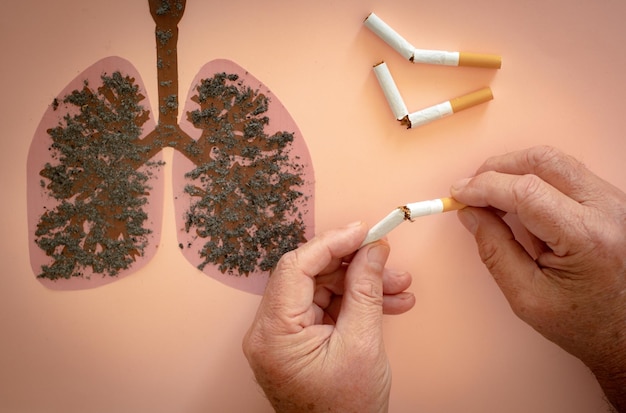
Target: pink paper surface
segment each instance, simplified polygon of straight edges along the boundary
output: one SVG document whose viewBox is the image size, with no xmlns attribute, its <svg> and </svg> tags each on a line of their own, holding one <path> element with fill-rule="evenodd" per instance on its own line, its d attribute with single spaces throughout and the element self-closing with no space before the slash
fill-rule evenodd
<svg viewBox="0 0 626 413">
<path fill-rule="evenodd" d="M 623 99 L 626 95 L 625 2 L 564 0 L 505 2 L 495 0 L 418 2 L 411 0 L 367 2 L 353 0 L 286 3 L 278 0 L 213 2 L 190 0 L 179 26 L 178 60 L 181 101 L 178 116 L 182 121 L 185 95 L 202 66 L 219 58 L 231 60 L 262 81 L 285 106 L 304 137 L 315 168 L 315 233 L 362 219 L 372 225 L 398 205 L 447 195 L 450 184 L 473 173 L 487 157 L 539 144 L 554 145 L 579 158 L 596 173 L 626 191 Z M 105 56 L 122 56 L 140 72 L 153 115 L 158 113 L 158 89 L 153 24 L 146 1 L 111 0 L 106 2 L 21 0 L 4 3 L 0 19 L 0 44 L 2 51 L 0 185 L 2 189 L 0 255 L 2 274 L 0 281 L 0 412 L 126 413 L 272 412 L 241 351 L 241 340 L 252 321 L 261 298 L 202 274 L 180 251 L 174 199 L 172 148 L 164 151 L 163 218 L 158 251 L 139 271 L 104 286 L 67 291 L 42 285 L 31 266 L 27 188 L 39 188 L 39 178 L 27 176 L 28 153 L 42 115 L 71 79 Z M 417 304 L 408 314 L 384 318 L 384 339 L 393 375 L 390 412 L 549 413 L 599 413 L 608 411 L 600 389 L 588 368 L 517 318 L 477 255 L 473 237 L 461 226 L 453 212 L 404 223 L 390 234 L 390 268 L 411 272 Z M 410 131 L 395 121 L 371 67 L 383 59 L 388 65 L 408 107 L 421 108 L 489 85 L 495 100 Z M 418 65 L 406 61 L 362 24 L 369 12 L 375 12 L 416 47 L 502 54 L 501 70 Z"/>
</svg>

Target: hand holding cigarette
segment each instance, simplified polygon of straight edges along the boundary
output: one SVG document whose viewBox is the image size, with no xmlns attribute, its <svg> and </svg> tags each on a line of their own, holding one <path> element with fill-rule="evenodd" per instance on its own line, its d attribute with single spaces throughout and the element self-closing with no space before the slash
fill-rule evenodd
<svg viewBox="0 0 626 413">
<path fill-rule="evenodd" d="M 258 382 L 277 412 L 388 412 L 391 371 L 383 343 L 382 314 L 403 314 L 415 305 L 415 295 L 407 290 L 411 282 L 410 273 L 385 268 L 390 248 L 383 240 L 356 251 L 367 230 L 365 224 L 359 222 L 340 229 L 330 230 L 316 236 L 295 250 L 284 255 L 272 272 L 255 318 L 243 341 L 242 347 Z M 345 397 L 356 393 L 359 397 Z"/>
<path fill-rule="evenodd" d="M 364 241 L 362 242 L 361 247 L 378 240 L 386 235 L 403 222 L 407 220 L 412 221 L 418 217 L 440 213 L 464 208 L 466 205 L 462 204 L 450 197 L 430 200 L 407 204 L 399 207 L 395 209 L 379 222 L 370 229 Z"/>
<path fill-rule="evenodd" d="M 492 158 L 486 161 L 473 178 L 460 181 L 451 188 L 452 195 L 469 206 L 458 213 L 461 221 L 475 237 L 480 255 L 517 315 L 544 336 L 584 362 L 595 375 L 614 411 L 626 412 L 626 336 L 623 331 L 626 324 L 626 262 L 623 257 L 626 246 L 626 193 L 590 172 L 583 164 L 551 148 L 539 147 Z M 391 381 L 390 366 L 383 340 L 383 314 L 403 314 L 415 305 L 415 295 L 408 291 L 411 275 L 386 268 L 390 245 L 383 240 L 356 249 L 366 235 L 366 228 L 361 222 L 346 227 L 325 232 L 283 256 L 271 276 L 253 324 L 244 338 L 243 349 L 260 385 L 277 411 L 388 411 Z M 451 197 L 403 205 L 386 217 L 395 225 L 418 216 L 464 208 Z M 530 245 L 521 245 L 499 212 L 515 213 L 521 225 L 534 237 Z"/>
<path fill-rule="evenodd" d="M 453 196 L 470 206 L 459 214 L 459 219 L 475 238 L 480 256 L 517 315 L 544 336 L 578 358 L 592 370 L 617 413 L 626 411 L 626 193 L 588 170 L 583 163 L 553 148 L 541 146 L 490 158 L 478 170 L 472 178 L 462 180 L 450 187 Z M 515 235 L 516 231 L 501 217 L 501 213 L 513 213 L 522 233 L 530 234 L 531 243 L 520 243 Z"/>
</svg>

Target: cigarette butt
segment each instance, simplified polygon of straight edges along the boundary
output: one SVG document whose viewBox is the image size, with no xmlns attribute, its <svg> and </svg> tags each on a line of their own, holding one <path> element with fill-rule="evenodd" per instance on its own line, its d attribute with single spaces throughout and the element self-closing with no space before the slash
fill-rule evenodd
<svg viewBox="0 0 626 413">
<path fill-rule="evenodd" d="M 407 204 L 399 207 L 395 209 L 384 218 L 372 227 L 368 232 L 365 239 L 361 245 L 361 247 L 382 238 L 406 220 L 412 221 L 417 217 L 436 214 L 449 211 L 461 209 L 466 206 L 460 203 L 452 198 L 448 197 Z"/>
<path fill-rule="evenodd" d="M 454 111 L 449 100 L 442 103 L 425 108 L 415 112 L 411 113 L 401 120 L 401 123 L 407 125 L 407 128 L 415 128 L 424 125 L 433 121 L 439 119 L 452 115 Z"/>
<path fill-rule="evenodd" d="M 364 21 L 365 26 L 367 27 L 385 42 L 405 58 L 414 63 L 418 63 L 453 66 L 465 66 L 487 68 L 495 68 L 499 69 L 501 66 L 501 56 L 492 54 L 484 54 L 454 51 L 419 49 L 416 48 L 390 26 L 374 13 L 370 13 Z"/>
<path fill-rule="evenodd" d="M 436 105 L 431 106 L 409 114 L 405 117 L 401 119 L 401 124 L 405 125 L 409 128 L 415 128 L 426 124 L 438 119 L 449 116 L 460 111 L 488 101 L 493 99 L 493 94 L 490 88 L 486 87 L 477 91 L 464 95 Z"/>
<path fill-rule="evenodd" d="M 450 100 L 450 104 L 454 113 L 477 105 L 491 100 L 493 99 L 493 94 L 489 86 L 479 90 Z"/>
<path fill-rule="evenodd" d="M 458 65 L 461 66 L 475 67 L 486 68 L 499 69 L 501 68 L 502 60 L 501 56 L 492 54 L 484 54 L 464 52 L 460 52 Z"/>
<path fill-rule="evenodd" d="M 388 103 L 396 119 L 400 120 L 409 114 L 408 110 L 402 98 L 394 80 L 385 62 L 382 62 L 374 66 L 374 71 Z"/>
</svg>

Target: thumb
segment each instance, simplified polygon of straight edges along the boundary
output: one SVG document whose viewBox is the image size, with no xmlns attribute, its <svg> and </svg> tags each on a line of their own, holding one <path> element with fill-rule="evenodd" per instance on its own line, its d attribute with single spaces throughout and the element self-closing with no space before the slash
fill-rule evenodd
<svg viewBox="0 0 626 413">
<path fill-rule="evenodd" d="M 358 337 L 369 336 L 378 330 L 382 336 L 383 300 L 383 272 L 390 250 L 389 246 L 386 241 L 378 241 L 363 247 L 359 250 L 347 269 L 345 279 L 345 289 L 340 313 L 335 327 L 341 332 L 351 337 Z"/>
<path fill-rule="evenodd" d="M 459 221 L 474 235 L 481 259 L 493 277 L 507 299 L 513 311 L 523 320 L 528 321 L 528 315 L 524 312 L 533 307 L 537 298 L 531 294 L 535 290 L 532 285 L 537 282 L 536 277 L 543 275 L 534 260 L 517 240 L 509 227 L 497 214 L 484 208 L 475 208 L 469 207 L 458 212 Z"/>
</svg>

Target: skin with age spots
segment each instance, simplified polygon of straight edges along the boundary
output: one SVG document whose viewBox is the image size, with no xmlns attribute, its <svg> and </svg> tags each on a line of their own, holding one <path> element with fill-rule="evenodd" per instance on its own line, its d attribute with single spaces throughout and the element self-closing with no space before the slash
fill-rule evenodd
<svg viewBox="0 0 626 413">
<path fill-rule="evenodd" d="M 551 147 L 537 147 L 488 159 L 473 178 L 461 181 L 452 187 L 451 194 L 459 201 L 474 207 L 459 211 L 459 218 L 476 238 L 480 255 L 517 315 L 544 336 L 583 361 L 595 374 L 607 397 L 620 412 L 626 410 L 626 258 L 626 194 L 592 173 L 575 159 Z M 516 215 L 533 240 L 531 250 L 527 251 L 520 245 L 499 215 L 489 208 Z"/>
</svg>

